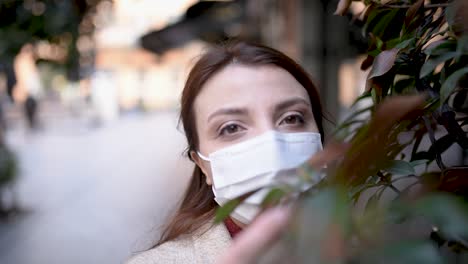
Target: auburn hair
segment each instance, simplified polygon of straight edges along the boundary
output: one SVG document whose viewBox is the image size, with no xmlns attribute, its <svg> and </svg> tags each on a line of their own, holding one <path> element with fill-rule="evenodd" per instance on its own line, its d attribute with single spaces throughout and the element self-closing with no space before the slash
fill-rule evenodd
<svg viewBox="0 0 468 264">
<path fill-rule="evenodd" d="M 311 79 L 304 69 L 293 60 L 281 52 L 262 45 L 236 41 L 213 47 L 203 54 L 196 62 L 189 73 L 181 97 L 181 108 L 179 120 L 183 126 L 188 145 L 186 151 L 187 156 L 191 159 L 190 152 L 198 149 L 198 138 L 193 107 L 195 99 L 202 89 L 205 83 L 218 72 L 231 63 L 242 64 L 248 66 L 254 66 L 271 65 L 279 67 L 289 72 L 306 90 L 309 96 L 315 121 L 320 133 L 324 139 L 323 120 L 323 113 L 318 91 Z M 167 241 L 173 240 L 183 235 L 191 234 L 213 219 L 217 204 L 214 200 L 214 195 L 211 188 L 205 181 L 205 176 L 200 168 L 196 164 L 191 179 L 179 208 L 165 227 L 160 238 L 155 247 Z"/>
</svg>

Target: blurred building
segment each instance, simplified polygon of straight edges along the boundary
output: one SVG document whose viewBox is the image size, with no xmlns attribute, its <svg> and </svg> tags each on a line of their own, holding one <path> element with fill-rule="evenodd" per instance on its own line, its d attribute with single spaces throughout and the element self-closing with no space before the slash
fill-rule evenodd
<svg viewBox="0 0 468 264">
<path fill-rule="evenodd" d="M 74 97 L 88 98 L 100 119 L 116 119 L 121 111 L 136 109 L 150 110 L 175 108 L 191 62 L 208 45 L 232 38 L 246 39 L 264 44 L 281 50 L 304 66 L 318 86 L 327 112 L 337 120 L 361 91 L 366 74 L 359 70 L 360 55 L 368 45 L 362 40 L 359 28 L 354 28 L 349 18 L 332 15 L 339 0 L 240 0 L 208 1 L 186 0 L 102 0 L 97 2 L 95 10 L 81 22 L 77 48 L 80 54 L 81 74 L 82 81 L 78 83 L 67 83 L 64 73 L 56 73 L 44 87 L 62 91 L 62 102 L 73 104 Z M 64 47 L 42 41 L 35 46 L 35 53 L 42 59 L 63 60 Z M 360 10 L 359 3 L 353 2 L 351 9 L 357 14 Z M 62 43 L 68 44 L 70 36 L 64 35 Z M 25 97 L 18 88 L 17 97 Z"/>
<path fill-rule="evenodd" d="M 359 28 L 354 29 L 348 18 L 332 15 L 339 1 L 314 0 L 235 0 L 233 1 L 200 1 L 191 6 L 180 20 L 169 25 L 152 31 L 142 37 L 142 46 L 156 54 L 164 54 L 173 49 L 184 45 L 194 40 L 200 40 L 210 43 L 216 43 L 229 38 L 237 38 L 251 40 L 281 50 L 304 66 L 318 86 L 326 109 L 332 119 L 338 119 L 351 104 L 354 99 L 361 93 L 366 74 L 359 69 L 360 58 L 359 54 L 365 51 L 366 44 L 360 36 Z M 352 9 L 357 13 L 361 11 L 363 6 L 358 3 L 353 3 Z"/>
<path fill-rule="evenodd" d="M 295 59 L 307 70 L 319 88 L 324 106 L 329 116 L 336 120 L 343 116 L 354 101 L 363 90 L 367 74 L 361 71 L 359 66 L 362 59 L 359 55 L 366 51 L 366 43 L 360 35 L 360 30 L 351 24 L 349 18 L 333 15 L 339 1 L 333 0 L 262 0 L 259 1 L 249 1 L 249 12 L 252 17 L 250 26 L 257 25 L 258 29 L 256 33 L 263 43 L 278 49 Z M 357 14 L 364 9 L 362 3 L 352 3 L 351 9 Z"/>
<path fill-rule="evenodd" d="M 134 1 L 126 0 L 116 0 L 112 2 L 106 1 L 99 3 L 97 16 L 93 19 L 97 29 L 92 40 L 84 39 L 80 42 L 83 50 L 90 49 L 94 50 L 94 66 L 91 76 L 99 76 L 91 78 L 90 86 L 92 100 L 97 105 L 97 111 L 105 116 L 104 119 L 114 119 L 118 114 L 117 112 L 138 108 L 147 110 L 164 109 L 170 109 L 177 106 L 179 94 L 183 86 L 184 74 L 191 58 L 199 54 L 204 46 L 201 42 L 193 41 L 183 47 L 171 50 L 164 54 L 155 54 L 141 48 L 139 38 L 145 33 L 153 29 L 161 28 L 176 20 L 194 1 L 188 0 L 176 0 L 167 2 L 147 0 Z"/>
<path fill-rule="evenodd" d="M 364 86 L 365 74 L 359 68 L 359 56 L 362 39 L 354 32 L 348 18 L 332 15 L 338 0 L 248 0 L 214 1 L 179 0 L 166 1 L 154 0 L 102 0 L 96 7 L 96 13 L 83 21 L 81 27 L 82 32 L 77 43 L 84 80 L 80 84 L 64 85 L 57 76 L 52 84 L 61 83 L 67 92 L 61 97 L 66 101 L 73 101 L 70 97 L 88 97 L 99 119 L 111 120 L 117 118 L 120 112 L 135 109 L 151 110 L 174 109 L 178 104 L 178 99 L 187 73 L 193 60 L 209 45 L 231 38 L 245 39 L 261 43 L 281 50 L 304 66 L 318 86 L 326 109 L 332 119 L 339 119 Z M 353 3 L 352 8 L 359 12 L 359 3 Z M 95 28 L 94 33 L 90 34 L 86 28 Z"/>
</svg>

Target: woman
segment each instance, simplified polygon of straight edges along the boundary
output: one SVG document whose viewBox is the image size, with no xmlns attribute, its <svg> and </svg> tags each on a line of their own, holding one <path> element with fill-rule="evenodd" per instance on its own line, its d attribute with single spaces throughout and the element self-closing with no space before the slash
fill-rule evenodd
<svg viewBox="0 0 468 264">
<path fill-rule="evenodd" d="M 181 98 L 181 118 L 188 143 L 187 153 L 195 165 L 191 181 L 178 210 L 163 232 L 160 240 L 155 247 L 134 257 L 128 263 L 213 263 L 220 254 L 228 248 L 233 237 L 249 224 L 259 211 L 259 204 L 268 190 L 268 186 L 278 181 L 290 178 L 291 169 L 296 167 L 320 149 L 323 136 L 321 104 L 317 90 L 305 71 L 295 62 L 280 52 L 267 47 L 240 42 L 214 48 L 199 58 L 189 74 Z M 213 221 L 215 210 L 230 199 L 258 190 L 260 190 L 245 200 L 224 223 L 215 225 Z"/>
</svg>

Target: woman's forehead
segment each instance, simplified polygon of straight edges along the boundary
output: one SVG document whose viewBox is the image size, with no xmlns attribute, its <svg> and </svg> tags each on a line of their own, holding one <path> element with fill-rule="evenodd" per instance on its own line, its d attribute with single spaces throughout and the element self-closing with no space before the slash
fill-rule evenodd
<svg viewBox="0 0 468 264">
<path fill-rule="evenodd" d="M 310 103 L 310 100 L 306 90 L 289 72 L 279 67 L 270 65 L 254 66 L 238 64 L 231 64 L 210 78 L 205 84 L 195 100 L 195 110 L 198 115 L 206 115 L 220 107 L 231 106 L 241 107 L 258 106 L 266 106 L 291 97 L 298 97 L 303 98 Z"/>
</svg>

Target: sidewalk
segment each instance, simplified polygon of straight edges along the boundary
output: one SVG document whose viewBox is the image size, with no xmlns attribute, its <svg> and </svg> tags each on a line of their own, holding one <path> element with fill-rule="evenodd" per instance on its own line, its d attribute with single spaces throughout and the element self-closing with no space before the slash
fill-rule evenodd
<svg viewBox="0 0 468 264">
<path fill-rule="evenodd" d="M 188 181 L 192 165 L 181 154 L 185 146 L 185 142 L 182 133 L 176 130 L 177 116 L 175 112 L 162 112 L 149 115 L 131 115 L 104 127 L 93 129 L 83 128 L 83 124 L 71 122 L 64 117 L 63 122 L 54 121 L 53 129 L 48 129 L 46 121 L 42 130 L 34 134 L 25 133 L 18 128 L 8 132 L 7 139 L 12 149 L 16 151 L 20 161 L 21 173 L 16 189 L 20 206 L 29 211 L 13 222 L 0 224 L 0 263 L 8 264 L 101 263 L 121 263 L 133 252 L 145 249 L 159 234 L 158 228 L 183 191 L 184 184 Z"/>
</svg>

